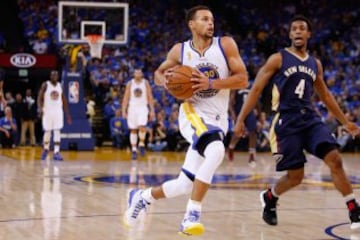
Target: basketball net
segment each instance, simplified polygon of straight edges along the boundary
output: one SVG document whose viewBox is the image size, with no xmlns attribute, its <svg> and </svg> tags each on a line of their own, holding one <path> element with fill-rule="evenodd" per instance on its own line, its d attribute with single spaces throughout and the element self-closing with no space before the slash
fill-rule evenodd
<svg viewBox="0 0 360 240">
<path fill-rule="evenodd" d="M 100 35 L 91 34 L 93 35 L 88 35 L 85 37 L 90 47 L 90 54 L 92 58 L 97 58 L 101 59 L 102 57 L 102 50 L 104 43 L 104 37 Z"/>
</svg>

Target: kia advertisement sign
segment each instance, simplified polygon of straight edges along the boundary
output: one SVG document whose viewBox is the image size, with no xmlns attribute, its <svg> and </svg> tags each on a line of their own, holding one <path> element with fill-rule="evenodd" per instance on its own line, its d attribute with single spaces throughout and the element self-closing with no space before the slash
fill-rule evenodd
<svg viewBox="0 0 360 240">
<path fill-rule="evenodd" d="M 23 53 L 19 53 L 11 56 L 10 61 L 13 66 L 21 68 L 28 68 L 34 66 L 36 63 L 36 57 L 31 54 Z"/>
<path fill-rule="evenodd" d="M 11 68 L 56 68 L 57 64 L 57 60 L 55 55 L 46 55 L 48 54 L 42 55 L 37 54 L 21 53 L 12 54 L 8 53 L 1 53 L 0 56 L 0 67 Z"/>
<path fill-rule="evenodd" d="M 7 79 L 28 79 L 26 78 L 35 79 L 46 79 L 49 77 L 50 71 L 57 68 L 57 58 L 55 55 L 45 54 L 44 55 L 25 53 L 0 53 L 0 67 L 5 70 L 5 75 Z"/>
</svg>

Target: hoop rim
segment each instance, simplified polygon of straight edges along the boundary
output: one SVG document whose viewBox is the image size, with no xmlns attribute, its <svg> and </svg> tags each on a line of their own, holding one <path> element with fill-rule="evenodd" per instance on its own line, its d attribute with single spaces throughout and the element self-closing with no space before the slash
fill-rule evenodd
<svg viewBox="0 0 360 240">
<path fill-rule="evenodd" d="M 86 35 L 85 38 L 89 44 L 94 44 L 105 39 L 104 38 L 102 35 L 96 34 L 88 34 L 90 35 Z"/>
</svg>

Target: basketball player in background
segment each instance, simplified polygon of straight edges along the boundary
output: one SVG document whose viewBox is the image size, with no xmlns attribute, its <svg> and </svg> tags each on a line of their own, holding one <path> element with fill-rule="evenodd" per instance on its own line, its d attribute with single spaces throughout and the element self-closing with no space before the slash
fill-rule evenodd
<svg viewBox="0 0 360 240">
<path fill-rule="evenodd" d="M 0 102 L 3 107 L 5 107 L 7 104 L 4 94 L 3 89 L 5 77 L 5 72 L 1 67 L 0 69 Z"/>
<path fill-rule="evenodd" d="M 270 225 L 277 225 L 277 218 L 276 209 L 279 196 L 301 183 L 304 176 L 304 167 L 306 160 L 303 150 L 322 159 L 330 169 L 333 182 L 337 190 L 341 193 L 348 208 L 351 222 L 351 229 L 360 228 L 360 208 L 356 200 L 350 183 L 345 174 L 335 138 L 331 134 L 328 128 L 321 120 L 319 116 L 314 109 L 311 99 L 314 89 L 328 109 L 352 136 L 358 135 L 360 131 L 358 126 L 347 119 L 327 87 L 323 78 L 323 67 L 319 60 L 308 54 L 307 42 L 311 35 L 311 23 L 306 17 L 298 15 L 290 21 L 289 37 L 291 41 L 291 46 L 281 50 L 270 57 L 258 73 L 253 86 L 238 117 L 234 131 L 239 136 L 245 135 L 245 119 L 254 107 L 263 89 L 270 81 L 274 82 L 272 93 L 272 109 L 275 113 L 270 132 L 271 148 L 276 164 L 276 171 L 286 171 L 285 175 L 278 180 L 272 188 L 262 192 L 259 196 L 263 206 L 263 220 Z"/>
<path fill-rule="evenodd" d="M 178 65 L 187 65 L 194 68 L 192 79 L 193 83 L 194 95 L 181 104 L 179 112 L 179 125 L 182 136 L 191 144 L 188 150 L 178 178 L 166 182 L 160 186 L 143 190 L 135 189 L 130 192 L 129 207 L 125 213 L 124 220 L 129 225 L 135 225 L 141 213 L 145 210 L 147 206 L 156 200 L 163 198 L 170 198 L 185 194 L 190 194 L 183 221 L 181 223 L 179 233 L 186 235 L 201 235 L 204 231 L 204 227 L 200 221 L 202 202 L 207 192 L 215 172 L 222 162 L 225 154 L 225 148 L 223 142 L 224 137 L 228 129 L 228 109 L 230 89 L 246 88 L 248 84 L 248 75 L 244 64 L 239 54 L 238 48 L 232 37 L 214 37 L 214 16 L 207 6 L 197 6 L 190 9 L 186 15 L 186 22 L 192 33 L 192 39 L 182 43 L 175 44 L 169 52 L 166 59 L 155 72 L 155 84 L 165 86 L 167 81 L 167 77 L 171 76 L 173 69 Z"/>
<path fill-rule="evenodd" d="M 155 119 L 154 104 L 153 96 L 150 84 L 143 76 L 143 73 L 141 69 L 138 68 L 134 70 L 133 78 L 127 83 L 122 103 L 122 112 L 123 118 L 127 119 L 128 128 L 130 129 L 130 140 L 132 155 L 132 160 L 137 160 L 137 146 L 138 144 L 141 156 L 145 156 L 145 149 L 146 127 L 148 120 L 152 121 Z M 137 142 L 139 137 L 139 143 Z"/>
<path fill-rule="evenodd" d="M 248 133 L 248 139 L 249 137 L 248 144 L 249 155 L 248 164 L 252 167 L 256 166 L 255 156 L 256 152 L 256 144 L 257 132 L 256 134 L 257 121 L 254 110 L 247 117 L 245 121 L 246 128 Z M 249 92 L 249 88 L 245 88 L 247 89 L 233 90 L 230 93 L 230 105 L 229 110 L 231 118 L 235 123 L 236 118 L 239 113 L 244 102 Z M 233 134 L 231 137 L 228 148 L 228 157 L 230 161 L 233 161 L 234 155 L 234 150 L 240 138 Z"/>
<path fill-rule="evenodd" d="M 50 74 L 50 80 L 43 83 L 40 89 L 38 97 L 38 107 L 41 112 L 40 113 L 42 117 L 42 123 L 44 132 L 43 139 L 43 151 L 41 155 L 41 160 L 45 160 L 49 153 L 50 148 L 50 144 L 51 132 L 53 132 L 54 152 L 53 159 L 60 161 L 64 159 L 60 154 L 60 139 L 61 141 L 60 131 L 63 127 L 64 111 L 65 111 L 67 119 L 68 124 L 71 124 L 71 118 L 67 102 L 64 96 L 62 86 L 58 81 L 59 77 L 59 74 L 57 70 L 52 70 Z"/>
</svg>

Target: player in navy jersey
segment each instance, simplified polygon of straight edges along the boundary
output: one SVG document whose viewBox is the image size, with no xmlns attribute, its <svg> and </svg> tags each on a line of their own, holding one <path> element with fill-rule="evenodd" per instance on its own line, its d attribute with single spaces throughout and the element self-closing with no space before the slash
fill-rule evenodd
<svg viewBox="0 0 360 240">
<path fill-rule="evenodd" d="M 349 210 L 349 215 L 351 222 L 351 229 L 360 228 L 360 208 L 356 200 L 350 183 L 342 166 L 342 162 L 335 139 L 331 135 L 329 130 L 314 110 L 311 100 L 314 89 L 328 109 L 352 136 L 358 135 L 360 130 L 358 126 L 347 119 L 327 87 L 323 78 L 323 68 L 321 62 L 307 53 L 307 42 L 311 35 L 311 25 L 309 20 L 303 16 L 296 16 L 290 21 L 289 37 L 291 41 L 291 46 L 279 51 L 271 56 L 257 74 L 255 82 L 239 115 L 234 130 L 239 137 L 245 134 L 245 119 L 254 107 L 264 87 L 271 81 L 273 85 L 272 96 L 272 109 L 275 113 L 270 132 L 271 149 L 275 160 L 277 171 L 288 171 L 285 175 L 280 178 L 272 188 L 262 192 L 260 198 L 263 208 L 263 220 L 270 225 L 277 225 L 276 207 L 279 196 L 302 182 L 304 175 L 304 166 L 306 159 L 303 150 L 323 160 L 325 164 L 329 167 L 334 185 L 343 196 Z"/>
<path fill-rule="evenodd" d="M 249 149 L 249 157 L 248 162 L 251 167 L 255 167 L 256 165 L 255 157 L 256 149 L 256 126 L 257 120 L 254 111 L 251 111 L 245 120 L 245 125 L 248 133 L 249 141 L 248 145 Z M 247 89 L 232 90 L 230 94 L 230 104 L 229 111 L 231 116 L 234 121 L 236 120 L 236 116 L 239 114 L 243 104 L 249 93 L 249 88 L 245 88 Z M 233 134 L 229 143 L 228 150 L 228 157 L 231 162 L 234 157 L 234 150 L 240 138 Z"/>
</svg>

